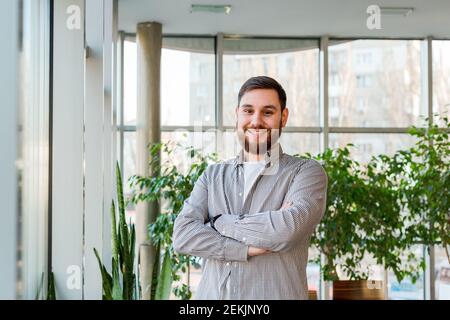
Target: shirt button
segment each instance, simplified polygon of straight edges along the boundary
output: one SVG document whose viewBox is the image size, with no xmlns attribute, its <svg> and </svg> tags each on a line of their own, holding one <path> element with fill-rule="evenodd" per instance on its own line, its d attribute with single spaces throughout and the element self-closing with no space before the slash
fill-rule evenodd
<svg viewBox="0 0 450 320">
<path fill-rule="evenodd" d="M 239 193 L 239 196 L 242 196 L 242 193 Z"/>
<path fill-rule="evenodd" d="M 246 238 L 244 237 L 243 236 L 242 241 L 246 241 Z"/>
<path fill-rule="evenodd" d="M 227 262 L 226 265 L 229 266 L 230 264 L 230 262 Z"/>
</svg>

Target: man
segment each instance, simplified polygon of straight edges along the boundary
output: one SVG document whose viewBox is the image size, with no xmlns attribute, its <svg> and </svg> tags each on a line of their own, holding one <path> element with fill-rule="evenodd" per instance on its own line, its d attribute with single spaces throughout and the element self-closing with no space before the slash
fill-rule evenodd
<svg viewBox="0 0 450 320">
<path fill-rule="evenodd" d="M 210 165 L 199 178 L 175 222 L 173 237 L 173 245 L 176 252 L 204 258 L 203 273 L 195 299 L 308 299 L 306 269 L 310 236 L 322 217 L 325 210 L 327 185 L 327 176 L 321 165 L 315 160 L 297 158 L 284 153 L 277 139 L 286 125 L 289 113 L 286 104 L 286 93 L 277 81 L 268 77 L 260 76 L 251 78 L 244 83 L 238 94 L 238 105 L 235 110 L 237 133 L 242 149 L 236 157 L 221 163 Z"/>
</svg>

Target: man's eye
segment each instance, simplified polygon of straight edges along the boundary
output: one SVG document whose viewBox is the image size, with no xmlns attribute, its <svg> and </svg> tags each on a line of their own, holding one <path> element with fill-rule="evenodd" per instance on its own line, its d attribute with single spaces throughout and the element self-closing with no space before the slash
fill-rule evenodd
<svg viewBox="0 0 450 320">
<path fill-rule="evenodd" d="M 273 112 L 265 112 L 265 115 L 273 115 Z"/>
<path fill-rule="evenodd" d="M 251 113 L 251 110 L 247 109 L 245 109 L 244 112 L 247 113 Z"/>
</svg>

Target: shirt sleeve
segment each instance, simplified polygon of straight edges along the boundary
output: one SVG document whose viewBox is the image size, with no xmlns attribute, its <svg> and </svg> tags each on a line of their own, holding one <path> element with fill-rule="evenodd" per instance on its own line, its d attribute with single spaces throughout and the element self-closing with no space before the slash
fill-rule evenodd
<svg viewBox="0 0 450 320">
<path fill-rule="evenodd" d="M 320 221 L 325 211 L 327 187 L 328 179 L 325 171 L 318 161 L 310 160 L 302 165 L 293 179 L 285 197 L 285 201 L 291 201 L 293 205 L 289 208 L 281 210 L 271 210 L 262 212 L 243 215 L 222 215 L 215 223 L 215 227 L 220 234 L 241 241 L 250 246 L 267 249 L 274 252 L 290 250 L 297 242 L 312 234 L 316 226 Z"/>
<path fill-rule="evenodd" d="M 177 253 L 221 260 L 230 261 L 247 261 L 247 256 L 248 246 L 241 242 L 231 238 L 223 236 L 215 230 L 208 224 L 204 224 L 208 219 L 208 209 L 207 168 L 196 182 L 189 198 L 185 200 L 181 211 L 175 220 L 173 232 L 173 248 Z"/>
</svg>

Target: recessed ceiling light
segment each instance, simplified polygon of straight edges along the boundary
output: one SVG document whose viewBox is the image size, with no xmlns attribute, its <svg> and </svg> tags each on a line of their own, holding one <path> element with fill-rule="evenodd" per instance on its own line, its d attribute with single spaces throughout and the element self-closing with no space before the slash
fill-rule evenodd
<svg viewBox="0 0 450 320">
<path fill-rule="evenodd" d="M 230 5 L 208 5 L 192 4 L 191 7 L 191 13 L 196 12 L 200 12 L 217 13 L 230 14 L 232 6 Z"/>
<path fill-rule="evenodd" d="M 413 12 L 415 8 L 411 7 L 380 7 L 380 11 L 382 15 L 397 15 L 408 16 Z"/>
</svg>

